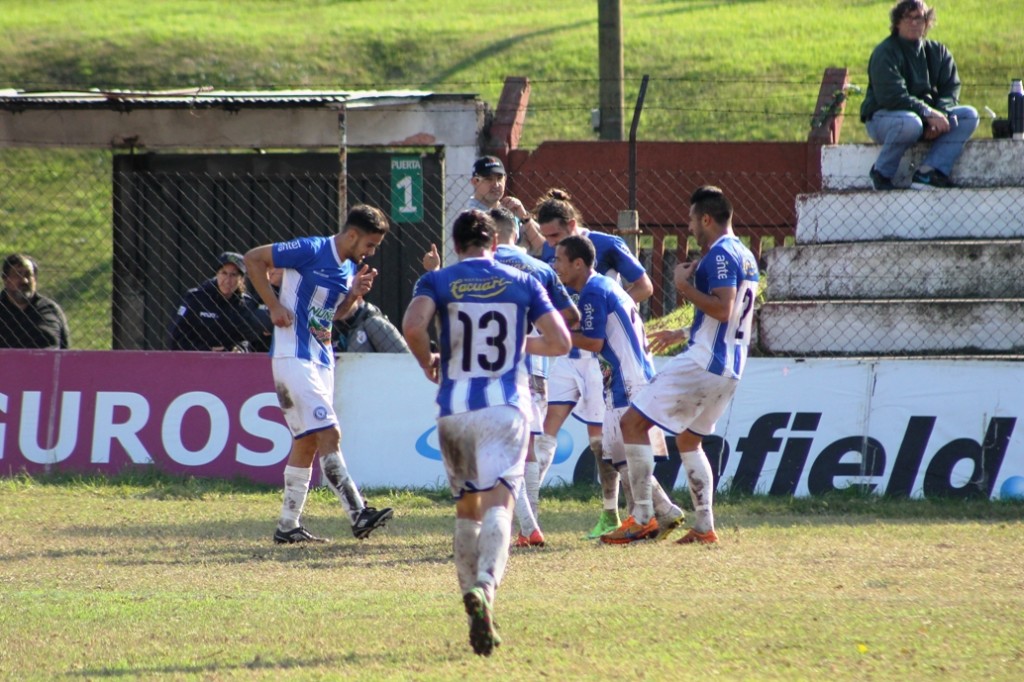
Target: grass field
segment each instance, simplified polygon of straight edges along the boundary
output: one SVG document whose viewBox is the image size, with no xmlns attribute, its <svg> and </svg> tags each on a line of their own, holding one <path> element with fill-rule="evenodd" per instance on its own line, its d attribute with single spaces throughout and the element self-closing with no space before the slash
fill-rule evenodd
<svg viewBox="0 0 1024 682">
<path fill-rule="evenodd" d="M 149 479 L 49 481 L 22 479 L 0 481 L 0 512 L 4 519 L 0 548 L 0 677 L 7 679 L 264 679 L 453 680 L 485 675 L 492 679 L 1017 680 L 1024 678 L 1024 580 L 1019 558 L 1024 534 L 1021 503 L 893 501 L 852 495 L 813 499 L 721 498 L 716 513 L 723 542 L 714 548 L 653 544 L 606 548 L 579 538 L 595 519 L 598 504 L 588 490 L 560 489 L 541 504 L 548 547 L 514 551 L 496 609 L 504 644 L 490 659 L 479 659 L 470 651 L 450 553 L 453 509 L 440 492 L 369 492 L 371 501 L 398 509 L 391 526 L 364 543 L 348 537 L 336 501 L 321 490 L 312 495 L 305 520 L 314 531 L 336 535 L 330 546 L 276 547 L 269 538 L 279 505 L 279 492 L 219 482 Z"/>
</svg>

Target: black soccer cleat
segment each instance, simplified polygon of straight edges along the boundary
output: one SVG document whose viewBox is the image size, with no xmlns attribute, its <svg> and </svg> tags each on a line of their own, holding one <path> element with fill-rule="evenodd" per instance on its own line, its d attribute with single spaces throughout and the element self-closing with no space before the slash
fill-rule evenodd
<svg viewBox="0 0 1024 682">
<path fill-rule="evenodd" d="M 330 540 L 312 535 L 304 527 L 300 526 L 288 531 L 284 531 L 279 528 L 275 531 L 273 538 L 274 542 L 278 544 L 288 544 L 309 542 L 310 543 L 326 543 Z"/>
<path fill-rule="evenodd" d="M 384 526 L 393 516 L 393 508 L 386 508 L 379 510 L 373 507 L 364 507 L 360 512 L 355 522 L 352 526 L 353 535 L 360 540 L 368 538 L 371 533 L 376 529 Z"/>
</svg>

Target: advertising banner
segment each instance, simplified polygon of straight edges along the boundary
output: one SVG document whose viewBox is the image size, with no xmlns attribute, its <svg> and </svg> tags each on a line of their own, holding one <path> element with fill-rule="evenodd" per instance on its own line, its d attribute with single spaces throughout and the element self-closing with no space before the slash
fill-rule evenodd
<svg viewBox="0 0 1024 682">
<path fill-rule="evenodd" d="M 291 437 L 284 423 L 274 392 L 269 357 L 254 354 L 127 351 L 68 351 L 0 350 L 0 474 L 7 476 L 20 472 L 41 473 L 57 469 L 62 471 L 116 473 L 128 466 L 153 466 L 167 473 L 218 478 L 243 478 L 256 481 L 280 483 L 282 466 L 290 450 Z"/>
<path fill-rule="evenodd" d="M 1024 497 L 1024 438 L 1017 423 L 1024 410 L 1024 397 L 1018 387 L 1024 375 L 1024 364 L 996 361 L 946 360 L 751 359 L 732 404 L 704 444 L 715 471 L 718 490 L 804 496 L 852 487 L 895 497 Z M 221 353 L 0 351 L 0 475 L 57 470 L 116 473 L 127 466 L 153 466 L 168 473 L 280 483 L 291 440 L 277 405 L 267 356 Z M 445 487 L 446 483 L 435 428 L 434 390 L 409 354 L 342 354 L 337 363 L 335 400 L 342 432 L 342 449 L 352 475 L 361 487 Z M 570 417 L 562 429 L 547 483 L 593 481 L 594 465 L 584 425 Z M 686 485 L 670 438 L 671 461 L 659 464 L 656 473 L 663 485 Z"/>
</svg>

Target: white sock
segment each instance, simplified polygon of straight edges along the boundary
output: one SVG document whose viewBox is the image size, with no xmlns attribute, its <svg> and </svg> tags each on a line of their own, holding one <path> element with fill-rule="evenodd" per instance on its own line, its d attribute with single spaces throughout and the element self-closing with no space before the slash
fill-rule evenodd
<svg viewBox="0 0 1024 682">
<path fill-rule="evenodd" d="M 618 474 L 621 488 L 625 499 L 627 515 L 632 515 L 634 503 L 634 499 L 628 473 L 627 463 L 623 462 L 612 466 Z"/>
<path fill-rule="evenodd" d="M 542 484 L 546 475 L 552 464 L 557 447 L 557 437 L 545 434 L 534 435 L 534 455 L 539 467 L 539 481 L 538 485 Z"/>
<path fill-rule="evenodd" d="M 535 518 L 539 516 L 539 494 L 541 478 L 541 468 L 538 462 L 533 462 L 527 461 L 525 464 L 524 483 L 523 488 L 532 511 Z"/>
<path fill-rule="evenodd" d="M 465 594 L 474 586 L 477 574 L 478 556 L 478 541 L 482 526 L 481 522 L 472 519 L 456 518 L 453 542 L 454 558 L 461 593 Z"/>
<path fill-rule="evenodd" d="M 322 456 L 320 461 L 322 470 L 328 487 L 332 490 L 348 515 L 351 523 L 355 523 L 359 513 L 365 505 L 357 487 L 350 477 L 341 452 L 337 451 Z"/>
<path fill-rule="evenodd" d="M 482 586 L 492 602 L 497 588 L 500 584 L 507 565 L 511 535 L 511 514 L 503 505 L 487 508 L 484 514 L 478 542 L 478 566 L 475 584 Z"/>
<path fill-rule="evenodd" d="M 520 533 L 528 538 L 534 531 L 539 529 L 539 525 L 534 514 L 528 498 L 526 486 L 522 486 L 516 498 L 515 511 L 515 516 L 520 528 Z"/>
<path fill-rule="evenodd" d="M 634 498 L 633 515 L 637 523 L 643 525 L 649 522 L 654 514 L 652 499 L 652 488 L 654 464 L 652 447 L 648 444 L 624 444 L 630 484 Z"/>
<path fill-rule="evenodd" d="M 679 454 L 686 473 L 691 499 L 695 509 L 694 529 L 702 533 L 706 533 L 714 529 L 714 520 L 712 508 L 714 488 L 712 468 L 702 448 Z"/>
<path fill-rule="evenodd" d="M 602 491 L 603 509 L 607 511 L 617 511 L 618 507 L 619 487 L 619 473 L 611 463 L 603 458 L 603 445 L 601 437 L 592 437 L 589 444 L 595 459 L 595 464 Z"/>
<path fill-rule="evenodd" d="M 312 474 L 312 468 L 302 468 L 286 465 L 284 472 L 284 483 L 283 502 L 278 524 L 279 530 L 288 531 L 297 528 L 300 524 L 299 520 L 301 516 L 307 497 Z"/>
<path fill-rule="evenodd" d="M 673 512 L 678 508 L 673 502 L 657 480 L 658 479 L 652 477 L 652 495 L 654 510 L 657 516 L 662 517 L 669 515 L 676 516 Z"/>
</svg>

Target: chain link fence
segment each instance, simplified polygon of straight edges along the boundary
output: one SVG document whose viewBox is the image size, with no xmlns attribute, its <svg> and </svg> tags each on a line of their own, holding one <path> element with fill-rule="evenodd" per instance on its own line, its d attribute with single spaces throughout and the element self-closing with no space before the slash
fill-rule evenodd
<svg viewBox="0 0 1024 682">
<path fill-rule="evenodd" d="M 392 231 L 371 263 L 381 274 L 368 300 L 380 313 L 367 309 L 364 319 L 338 322 L 335 332 L 339 351 L 406 351 L 396 329 L 431 243 L 445 250 L 446 226 L 471 196 L 470 176 L 442 175 L 442 163 L 429 151 L 422 152 L 423 176 L 415 200 L 409 200 L 385 166 L 361 165 L 352 153 L 346 179 L 300 159 L 303 170 L 245 153 L 243 165 L 163 166 L 120 160 L 113 153 L 75 150 L 5 150 L 0 153 L 0 254 L 26 253 L 38 263 L 38 292 L 61 305 L 69 323 L 71 349 L 166 349 L 174 347 L 172 331 L 188 290 L 205 285 L 214 293 L 221 253 L 306 235 L 335 233 L 340 219 L 339 187 L 347 191 L 347 206 L 361 201 L 381 207 L 392 218 Z M 914 211 L 905 193 L 809 192 L 815 180 L 802 174 L 639 171 L 634 185 L 640 233 L 624 235 L 654 282 L 655 294 L 642 308 L 646 319 L 655 320 L 680 310 L 671 279 L 675 264 L 697 255 L 698 247 L 687 234 L 689 192 L 704 183 L 722 186 L 735 204 L 735 229 L 763 262 L 759 339 L 751 352 L 764 355 L 821 355 L 1016 354 L 1022 337 L 1021 221 L 1024 210 L 1019 192 L 965 195 L 943 210 L 949 221 L 1007 226 L 987 240 L 946 247 L 942 236 L 899 242 L 881 232 L 869 245 L 845 243 L 836 225 L 865 230 L 899 221 L 935 225 L 935 211 Z M 625 173 L 591 168 L 570 172 L 510 171 L 508 191 L 531 209 L 549 188 L 568 190 L 588 228 L 615 233 L 620 212 L 629 208 L 630 180 Z M 259 316 L 258 301 L 245 299 L 234 316 L 221 313 L 203 320 L 231 320 L 220 347 L 259 350 L 266 348 L 266 319 Z M 947 344 L 921 341 L 944 332 Z M 337 164 L 337 155 L 321 154 L 327 164 Z M 999 304 L 987 311 L 982 304 L 993 299 Z"/>
</svg>

